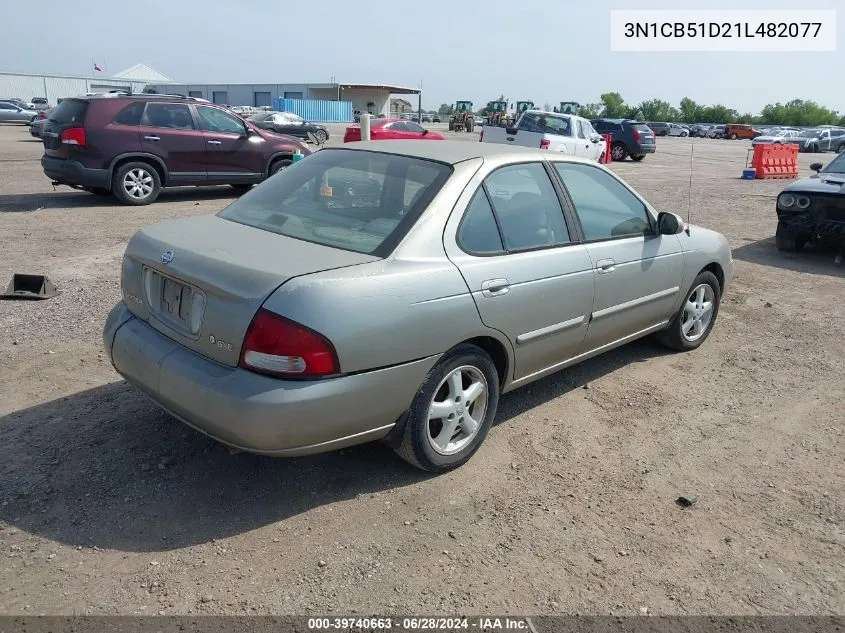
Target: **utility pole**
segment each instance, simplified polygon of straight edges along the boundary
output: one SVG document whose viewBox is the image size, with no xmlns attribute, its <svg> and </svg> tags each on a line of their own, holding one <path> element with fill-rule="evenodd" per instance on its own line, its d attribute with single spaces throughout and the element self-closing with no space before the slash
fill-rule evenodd
<svg viewBox="0 0 845 633">
<path fill-rule="evenodd" d="M 421 96 L 423 84 L 422 78 L 419 83 L 418 102 L 418 121 L 421 125 L 423 119 L 422 115 L 421 100 Z"/>
</svg>

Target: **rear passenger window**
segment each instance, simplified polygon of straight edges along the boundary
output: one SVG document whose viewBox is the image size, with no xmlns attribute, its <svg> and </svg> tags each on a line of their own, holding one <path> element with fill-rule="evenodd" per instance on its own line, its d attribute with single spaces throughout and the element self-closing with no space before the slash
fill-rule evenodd
<svg viewBox="0 0 845 633">
<path fill-rule="evenodd" d="M 135 102 L 127 106 L 122 110 L 118 114 L 114 119 L 114 123 L 122 125 L 139 126 L 144 112 L 145 102 Z"/>
<path fill-rule="evenodd" d="M 554 188 L 542 164 L 537 162 L 500 168 L 486 177 L 485 184 L 495 213 L 501 227 L 504 244 L 507 250 L 522 250 L 566 244 L 570 241 L 561 206 Z"/>
<path fill-rule="evenodd" d="M 141 125 L 160 128 L 185 129 L 194 129 L 194 123 L 188 106 L 183 104 L 169 103 L 148 103 L 141 120 Z"/>
<path fill-rule="evenodd" d="M 468 207 L 458 231 L 457 240 L 462 249 L 471 254 L 489 254 L 502 253 L 504 249 L 498 227 L 492 209 L 483 188 L 479 188 Z"/>
</svg>

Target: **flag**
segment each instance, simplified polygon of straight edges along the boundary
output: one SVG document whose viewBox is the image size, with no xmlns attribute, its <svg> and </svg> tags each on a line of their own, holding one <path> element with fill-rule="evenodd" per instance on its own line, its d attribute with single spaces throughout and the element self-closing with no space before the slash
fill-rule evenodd
<svg viewBox="0 0 845 633">
<path fill-rule="evenodd" d="M 100 67 L 95 63 L 94 64 L 93 69 L 98 72 L 102 72 L 102 68 Z"/>
</svg>

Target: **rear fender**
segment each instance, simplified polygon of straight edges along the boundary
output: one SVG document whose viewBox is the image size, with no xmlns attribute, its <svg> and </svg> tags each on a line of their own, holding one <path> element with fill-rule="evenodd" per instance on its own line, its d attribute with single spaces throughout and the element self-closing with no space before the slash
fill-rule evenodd
<svg viewBox="0 0 845 633">
<path fill-rule="evenodd" d="M 162 184 L 164 187 L 169 179 L 167 167 L 160 157 L 150 153 L 142 152 L 129 152 L 118 155 L 109 164 L 108 169 L 111 179 L 116 165 L 120 162 L 130 159 L 136 159 L 143 160 L 147 162 L 154 162 L 159 169 L 162 179 Z"/>
</svg>

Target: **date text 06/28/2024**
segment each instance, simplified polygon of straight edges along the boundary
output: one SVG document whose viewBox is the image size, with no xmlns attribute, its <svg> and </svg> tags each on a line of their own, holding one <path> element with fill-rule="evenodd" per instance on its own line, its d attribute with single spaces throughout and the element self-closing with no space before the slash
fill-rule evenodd
<svg viewBox="0 0 845 633">
<path fill-rule="evenodd" d="M 836 52 L 836 10 L 830 10 L 719 10 L 611 10 L 611 51 L 657 52 Z"/>
</svg>

